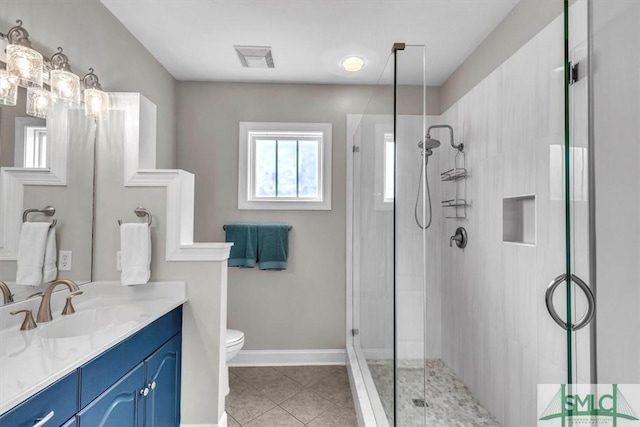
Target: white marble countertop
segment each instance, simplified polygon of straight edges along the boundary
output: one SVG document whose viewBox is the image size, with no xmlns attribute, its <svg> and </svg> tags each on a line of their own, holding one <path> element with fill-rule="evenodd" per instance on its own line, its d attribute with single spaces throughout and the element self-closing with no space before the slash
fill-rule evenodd
<svg viewBox="0 0 640 427">
<path fill-rule="evenodd" d="M 41 298 L 34 298 L 18 303 L 0 307 L 0 414 L 4 413 L 95 357 L 148 325 L 170 311 L 186 302 L 186 284 L 182 282 L 158 282 L 127 288 L 118 282 L 93 282 L 80 287 L 84 294 L 74 298 L 75 315 L 60 316 L 68 292 L 63 286 L 64 292 L 55 292 L 52 296 L 53 321 L 40 324 L 36 329 L 29 331 L 19 331 L 24 315 L 10 316 L 9 311 L 32 308 L 35 319 Z M 59 334 L 76 335 L 59 338 Z"/>
</svg>

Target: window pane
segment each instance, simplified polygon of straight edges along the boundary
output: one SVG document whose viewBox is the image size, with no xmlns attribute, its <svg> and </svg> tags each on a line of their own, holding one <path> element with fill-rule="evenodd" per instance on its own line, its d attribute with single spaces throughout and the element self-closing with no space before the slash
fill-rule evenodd
<svg viewBox="0 0 640 427">
<path fill-rule="evenodd" d="M 385 152 L 384 183 L 384 201 L 392 201 L 394 198 L 394 176 L 395 172 L 394 157 L 394 142 L 386 140 L 386 134 L 385 136 Z"/>
<path fill-rule="evenodd" d="M 297 141 L 283 140 L 285 141 L 279 140 L 277 146 L 278 153 L 277 156 L 277 167 L 278 171 L 277 178 L 277 197 L 297 197 Z"/>
<path fill-rule="evenodd" d="M 299 197 L 318 197 L 318 171 L 319 141 L 299 141 L 298 166 L 298 179 Z"/>
<path fill-rule="evenodd" d="M 276 141 L 272 140 L 256 140 L 255 145 L 255 197 L 276 197 Z"/>
</svg>

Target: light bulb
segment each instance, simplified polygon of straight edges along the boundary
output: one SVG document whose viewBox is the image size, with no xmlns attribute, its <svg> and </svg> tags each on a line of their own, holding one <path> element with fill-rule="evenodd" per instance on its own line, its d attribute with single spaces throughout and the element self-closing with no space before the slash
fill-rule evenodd
<svg viewBox="0 0 640 427">
<path fill-rule="evenodd" d="M 27 98 L 26 113 L 29 115 L 40 118 L 46 118 L 49 112 L 51 105 L 51 93 L 45 89 L 39 88 L 31 87 L 27 89 Z"/>
<path fill-rule="evenodd" d="M 360 57 L 356 56 L 352 56 L 343 60 L 342 64 L 345 70 L 351 72 L 355 72 L 359 71 L 364 67 L 365 63 L 364 59 Z"/>
<path fill-rule="evenodd" d="M 11 44 L 6 47 L 7 59 L 7 71 L 9 75 L 17 79 L 17 84 L 23 87 L 42 87 L 43 81 L 43 56 L 38 52 L 32 49 L 21 45 Z"/>
<path fill-rule="evenodd" d="M 11 106 L 15 106 L 17 102 L 17 84 L 15 80 L 9 76 L 7 70 L 0 70 L 0 105 Z"/>
<path fill-rule="evenodd" d="M 80 103 L 81 95 L 81 86 L 79 77 L 73 73 L 63 70 L 52 70 L 50 74 L 51 78 L 50 82 L 52 94 L 52 98 L 56 101 L 60 101 L 69 103 L 73 105 L 76 105 Z"/>
</svg>

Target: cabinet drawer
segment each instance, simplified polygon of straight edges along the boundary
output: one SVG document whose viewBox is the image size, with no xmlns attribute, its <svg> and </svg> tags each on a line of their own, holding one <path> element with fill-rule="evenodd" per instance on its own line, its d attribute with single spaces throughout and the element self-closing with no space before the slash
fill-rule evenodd
<svg viewBox="0 0 640 427">
<path fill-rule="evenodd" d="M 77 412 L 78 390 L 78 375 L 76 370 L 69 374 L 10 410 L 0 417 L 0 426 L 5 427 L 30 427 L 34 425 L 37 420 L 44 418 L 53 411 L 55 415 L 43 426 L 60 426 L 71 418 Z"/>
<path fill-rule="evenodd" d="M 116 427 L 134 427 L 142 424 L 142 420 L 143 412 L 138 409 L 141 404 L 140 400 L 143 398 L 140 392 L 144 384 L 144 366 L 141 364 L 111 387 L 107 391 L 77 414 L 77 419 L 79 427 L 113 426 Z"/>
<path fill-rule="evenodd" d="M 116 345 L 80 368 L 80 408 L 83 408 L 152 353 L 175 334 L 181 330 L 182 324 L 182 307 L 178 307 L 122 342 Z"/>
</svg>

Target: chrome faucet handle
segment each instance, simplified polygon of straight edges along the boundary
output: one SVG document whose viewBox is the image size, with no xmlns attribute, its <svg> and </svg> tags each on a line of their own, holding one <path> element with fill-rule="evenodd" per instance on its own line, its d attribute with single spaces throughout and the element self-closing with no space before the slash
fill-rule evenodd
<svg viewBox="0 0 640 427">
<path fill-rule="evenodd" d="M 65 305 L 61 314 L 64 315 L 69 315 L 75 313 L 75 310 L 72 304 L 72 298 L 76 296 L 84 294 L 83 293 L 83 291 L 72 292 L 69 296 L 66 297 L 66 301 Z"/>
<path fill-rule="evenodd" d="M 31 330 L 37 328 L 37 325 L 33 318 L 32 314 L 32 310 L 28 309 L 23 309 L 21 310 L 11 311 L 10 314 L 12 315 L 16 315 L 20 313 L 26 313 L 25 317 L 22 324 L 20 328 L 21 331 L 26 331 Z"/>
</svg>

